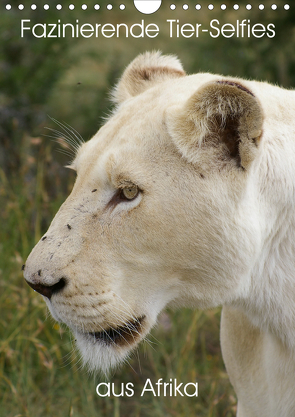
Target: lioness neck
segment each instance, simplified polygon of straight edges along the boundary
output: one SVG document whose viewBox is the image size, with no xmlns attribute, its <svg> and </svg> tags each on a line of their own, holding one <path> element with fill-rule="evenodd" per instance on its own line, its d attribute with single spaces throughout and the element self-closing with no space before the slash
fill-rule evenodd
<svg viewBox="0 0 295 417">
<path fill-rule="evenodd" d="M 254 170 L 253 177 L 256 176 L 259 180 L 257 191 L 258 204 L 260 205 L 260 218 L 263 238 L 261 242 L 261 252 L 257 258 L 258 259 L 252 271 L 250 290 L 247 298 L 240 303 L 252 322 L 263 330 L 274 334 L 295 352 L 295 241 L 294 237 L 295 223 L 295 212 L 294 208 L 295 198 L 295 125 L 292 129 L 288 116 L 285 124 L 274 119 L 267 121 L 268 131 L 265 131 L 262 145 L 261 159 Z"/>
</svg>

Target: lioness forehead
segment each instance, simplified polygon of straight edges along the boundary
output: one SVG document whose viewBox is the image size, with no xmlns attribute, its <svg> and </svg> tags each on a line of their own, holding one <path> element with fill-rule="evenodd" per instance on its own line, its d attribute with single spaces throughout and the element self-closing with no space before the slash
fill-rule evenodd
<svg viewBox="0 0 295 417">
<path fill-rule="evenodd" d="M 99 161 L 100 164 L 104 163 L 105 168 L 109 173 L 114 166 L 120 165 L 120 161 L 124 161 L 124 165 L 136 155 L 136 159 L 142 156 L 145 160 L 154 159 L 155 155 L 158 155 L 161 148 L 167 150 L 167 145 L 173 145 L 166 126 L 166 114 L 169 113 L 169 108 L 186 101 L 191 93 L 191 77 L 195 78 L 194 83 L 196 87 L 209 80 L 217 77 L 210 74 L 198 74 L 180 79 L 170 80 L 147 90 L 138 96 L 132 97 L 124 102 L 116 108 L 111 116 L 96 134 L 92 138 L 81 146 L 76 155 L 75 159 L 71 165 L 75 170 L 80 171 L 82 167 L 88 171 Z M 171 81 L 174 85 L 171 89 Z"/>
</svg>

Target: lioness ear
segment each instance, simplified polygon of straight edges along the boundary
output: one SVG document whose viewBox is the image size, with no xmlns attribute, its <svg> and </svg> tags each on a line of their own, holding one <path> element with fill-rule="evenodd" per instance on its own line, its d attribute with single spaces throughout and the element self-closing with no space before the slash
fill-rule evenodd
<svg viewBox="0 0 295 417">
<path fill-rule="evenodd" d="M 185 73 L 179 60 L 174 56 L 165 56 L 158 52 L 151 53 L 147 52 L 138 56 L 131 62 L 124 72 L 119 82 L 112 93 L 112 98 L 115 103 L 119 104 L 129 98 L 137 95 L 154 85 L 169 78 L 176 78 L 184 76 Z"/>
<path fill-rule="evenodd" d="M 255 157 L 262 132 L 263 114 L 261 106 L 252 92 L 237 82 L 226 80 L 221 80 L 208 83 L 195 92 L 182 108 L 174 108 L 168 115 L 168 129 L 176 145 L 180 151 L 191 163 L 204 163 L 210 159 L 206 164 L 217 165 L 219 160 L 223 165 L 227 160 L 235 165 L 246 169 Z"/>
</svg>

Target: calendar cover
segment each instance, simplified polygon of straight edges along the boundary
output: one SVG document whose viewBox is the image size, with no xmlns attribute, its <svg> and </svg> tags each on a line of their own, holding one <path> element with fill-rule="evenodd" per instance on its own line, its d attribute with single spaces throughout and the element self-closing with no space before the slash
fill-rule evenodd
<svg viewBox="0 0 295 417">
<path fill-rule="evenodd" d="M 0 300 L 0 417 L 161 417 L 165 416 L 232 417 L 290 417 L 295 415 L 294 376 L 294 225 L 295 92 L 295 8 L 291 1 L 276 0 L 246 1 L 140 0 L 1 0 L 0 9 Z"/>
</svg>

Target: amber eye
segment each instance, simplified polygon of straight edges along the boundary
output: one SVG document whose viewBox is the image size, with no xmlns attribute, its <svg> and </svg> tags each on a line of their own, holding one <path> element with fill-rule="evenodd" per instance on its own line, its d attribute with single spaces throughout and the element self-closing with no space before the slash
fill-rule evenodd
<svg viewBox="0 0 295 417">
<path fill-rule="evenodd" d="M 133 199 L 138 195 L 139 191 L 138 187 L 135 185 L 132 185 L 122 188 L 121 193 L 122 197 L 128 200 L 132 200 Z"/>
</svg>

